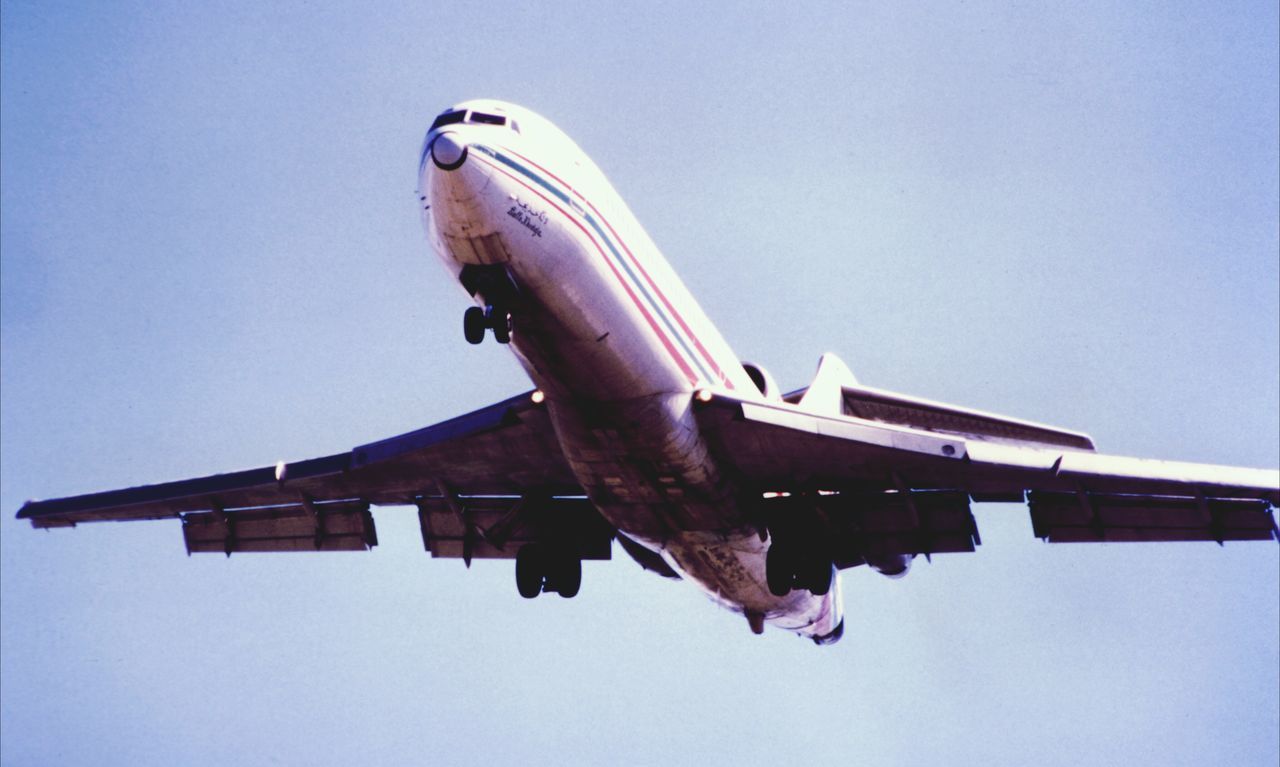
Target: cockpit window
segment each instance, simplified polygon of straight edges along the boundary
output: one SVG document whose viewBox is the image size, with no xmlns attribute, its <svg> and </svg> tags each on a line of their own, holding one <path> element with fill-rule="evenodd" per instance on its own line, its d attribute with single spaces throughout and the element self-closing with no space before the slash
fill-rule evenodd
<svg viewBox="0 0 1280 767">
<path fill-rule="evenodd" d="M 433 131 L 444 126 L 463 122 L 466 115 L 466 110 L 459 110 L 444 113 L 438 116 L 432 124 L 429 131 Z"/>
<path fill-rule="evenodd" d="M 502 126 L 507 125 L 519 134 L 519 127 L 513 119 L 509 122 L 506 116 L 475 111 L 455 110 L 440 114 L 434 121 L 429 129 L 429 133 L 445 126 L 466 122 L 473 124 L 478 124 Z"/>
</svg>

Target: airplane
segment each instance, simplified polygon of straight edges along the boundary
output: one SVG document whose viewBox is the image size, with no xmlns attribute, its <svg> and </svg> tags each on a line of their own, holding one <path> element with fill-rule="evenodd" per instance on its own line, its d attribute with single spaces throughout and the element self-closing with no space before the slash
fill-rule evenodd
<svg viewBox="0 0 1280 767">
<path fill-rule="evenodd" d="M 764 367 L 738 359 L 598 167 L 557 126 L 528 109 L 498 101 L 473 99 L 444 110 L 430 125 L 418 159 L 419 201 L 427 241 L 474 303 L 463 314 L 463 337 L 473 345 L 491 338 L 513 352 L 536 388 L 472 413 L 330 456 L 211 476 L 28 503 L 17 514 L 37 528 L 73 527 L 84 522 L 179 518 L 187 552 L 367 551 L 378 543 L 371 505 L 417 506 L 424 546 L 434 558 L 513 559 L 517 591 L 527 599 L 549 592 L 573 598 L 581 587 L 583 561 L 611 559 L 614 542 L 646 571 L 690 582 L 722 606 L 743 615 L 757 635 L 768 625 L 829 645 L 844 634 L 840 571 L 861 565 L 893 579 L 905 576 L 915 557 L 974 551 L 981 541 L 971 502 L 1026 504 L 1035 535 L 1050 543 L 1280 540 L 1273 508 L 1280 503 L 1280 471 L 1164 461 L 1100 454 L 1087 434 L 863 386 L 838 357 L 824 354 L 810 386 L 784 393 Z"/>
</svg>

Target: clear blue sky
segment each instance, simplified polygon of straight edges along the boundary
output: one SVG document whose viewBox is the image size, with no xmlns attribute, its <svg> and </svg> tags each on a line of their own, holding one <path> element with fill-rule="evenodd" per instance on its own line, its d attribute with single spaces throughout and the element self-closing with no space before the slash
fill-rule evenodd
<svg viewBox="0 0 1280 767">
<path fill-rule="evenodd" d="M 1267 467 L 1280 466 L 1280 62 L 1276 3 L 756 4 L 709 12 L 685 3 L 583 4 L 64 3 L 3 1 L 0 61 L 2 332 L 0 339 L 0 760 L 5 764 L 805 763 L 940 764 L 1272 764 L 1280 760 L 1280 556 L 1275 545 L 1044 546 L 1020 506 L 978 507 L 984 545 L 973 555 L 938 556 L 899 582 L 848 571 L 846 639 L 823 650 L 780 631 L 753 638 L 743 620 L 623 559 L 588 565 L 578 599 L 519 599 L 508 563 L 433 561 L 423 552 L 412 509 L 379 511 L 380 547 L 365 555 L 186 557 L 176 521 L 37 532 L 11 518 L 23 501 L 318 456 L 440 420 L 524 390 L 528 381 L 504 349 L 464 344 L 459 316 L 468 302 L 424 244 L 414 203 L 416 153 L 431 116 L 459 99 L 495 96 L 537 109 L 568 131 L 608 174 L 741 356 L 765 364 L 786 387 L 806 384 L 820 352 L 839 352 L 865 383 L 1088 431 L 1107 452 Z"/>
</svg>

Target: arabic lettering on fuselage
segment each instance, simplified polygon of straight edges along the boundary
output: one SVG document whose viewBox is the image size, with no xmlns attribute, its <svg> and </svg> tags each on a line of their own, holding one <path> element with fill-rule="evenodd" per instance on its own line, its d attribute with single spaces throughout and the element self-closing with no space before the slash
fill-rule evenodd
<svg viewBox="0 0 1280 767">
<path fill-rule="evenodd" d="M 517 198 L 506 214 L 513 218 L 527 228 L 534 237 L 542 237 L 543 228 L 548 224 L 548 218 L 545 212 L 536 210 Z"/>
</svg>

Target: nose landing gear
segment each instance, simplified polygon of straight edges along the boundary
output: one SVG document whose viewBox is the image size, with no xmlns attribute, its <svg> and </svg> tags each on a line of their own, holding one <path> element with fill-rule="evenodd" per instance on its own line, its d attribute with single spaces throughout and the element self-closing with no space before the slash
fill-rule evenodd
<svg viewBox="0 0 1280 767">
<path fill-rule="evenodd" d="M 471 345 L 480 344 L 484 339 L 487 330 L 492 330 L 496 341 L 502 345 L 510 342 L 512 330 L 512 307 L 521 307 L 520 291 L 504 265 L 500 264 L 477 265 L 469 264 L 462 269 L 459 278 L 468 294 L 483 301 L 484 307 L 474 306 L 467 309 L 464 315 L 464 336 Z"/>
<path fill-rule="evenodd" d="M 468 343 L 475 345 L 479 344 L 483 341 L 487 324 L 487 320 L 483 309 L 475 306 L 468 308 L 464 314 L 464 335 Z"/>
<path fill-rule="evenodd" d="M 493 306 L 489 306 L 484 310 L 489 326 L 493 331 L 495 340 L 502 345 L 510 342 L 512 323 L 511 312 Z"/>
<path fill-rule="evenodd" d="M 480 344 L 484 339 L 486 330 L 492 329 L 496 341 L 501 344 L 506 344 L 510 341 L 512 325 L 511 313 L 503 309 L 490 305 L 483 308 L 477 306 L 469 307 L 464 314 L 464 336 L 468 343 L 475 345 Z"/>
</svg>

